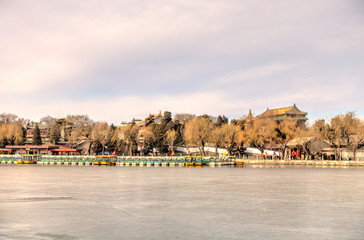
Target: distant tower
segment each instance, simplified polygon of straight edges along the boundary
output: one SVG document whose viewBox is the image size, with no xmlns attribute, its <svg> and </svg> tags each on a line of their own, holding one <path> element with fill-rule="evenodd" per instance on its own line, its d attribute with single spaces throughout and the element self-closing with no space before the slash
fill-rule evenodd
<svg viewBox="0 0 364 240">
<path fill-rule="evenodd" d="M 254 121 L 254 117 L 253 117 L 251 109 L 249 109 L 249 113 L 245 120 L 246 120 L 246 123 L 250 123 L 250 122 Z"/>
</svg>

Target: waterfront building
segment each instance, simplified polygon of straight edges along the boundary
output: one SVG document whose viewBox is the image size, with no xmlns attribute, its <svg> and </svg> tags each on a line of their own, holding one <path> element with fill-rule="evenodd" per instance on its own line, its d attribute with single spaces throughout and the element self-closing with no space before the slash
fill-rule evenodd
<svg viewBox="0 0 364 240">
<path fill-rule="evenodd" d="M 21 155 L 25 154 L 44 155 L 78 155 L 82 152 L 81 151 L 80 149 L 76 149 L 66 145 L 60 145 L 44 144 L 39 146 L 35 145 L 31 145 L 11 146 L 6 146 L 7 151 L 5 152 L 8 154 L 16 154 Z"/>
<path fill-rule="evenodd" d="M 0 148 L 0 154 L 11 154 L 12 153 L 11 149 L 4 148 Z"/>
<path fill-rule="evenodd" d="M 331 146 L 329 142 L 320 138 L 312 136 L 310 137 L 298 137 L 293 139 L 287 143 L 287 145 L 286 154 L 287 158 L 292 158 L 292 153 L 295 153 L 295 157 L 298 159 L 313 159 L 313 156 L 317 155 L 317 156 L 322 154 L 324 149 L 329 148 Z M 300 155 L 297 154 L 300 153 Z"/>
</svg>

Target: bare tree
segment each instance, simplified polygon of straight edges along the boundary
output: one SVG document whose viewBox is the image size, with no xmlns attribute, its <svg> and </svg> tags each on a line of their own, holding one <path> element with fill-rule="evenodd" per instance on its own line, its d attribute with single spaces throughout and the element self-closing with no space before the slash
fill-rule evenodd
<svg viewBox="0 0 364 240">
<path fill-rule="evenodd" d="M 213 127 L 213 124 L 210 119 L 203 117 L 199 117 L 189 121 L 186 125 L 185 130 L 184 139 L 185 137 L 186 142 L 192 145 L 196 145 L 199 149 L 200 153 L 205 157 L 205 153 L 204 148 L 209 138 L 210 133 Z"/>
<path fill-rule="evenodd" d="M 20 125 L 7 123 L 8 124 L 3 124 L 0 129 L 0 139 L 1 137 L 6 139 L 6 143 L 10 145 L 22 145 L 24 141 L 23 129 L 22 128 Z"/>
<path fill-rule="evenodd" d="M 169 147 L 169 149 L 172 153 L 173 149 L 173 148 L 178 136 L 178 134 L 175 130 L 171 129 L 173 130 L 168 130 L 165 135 L 165 140 Z"/>
<path fill-rule="evenodd" d="M 348 148 L 348 149 L 353 151 L 353 159 L 356 160 L 356 153 L 358 149 L 364 146 L 364 121 L 357 118 L 355 118 L 352 125 L 351 126 L 352 130 L 352 134 L 351 134 L 349 143 Z"/>
<path fill-rule="evenodd" d="M 105 122 L 97 122 L 93 125 L 91 133 L 91 138 L 94 144 L 95 143 L 100 143 L 102 146 L 102 153 L 103 155 L 105 151 L 105 147 L 109 136 L 109 127 L 107 123 Z"/>
<path fill-rule="evenodd" d="M 181 122 L 187 122 L 197 117 L 195 116 L 197 115 L 186 113 L 177 113 L 176 115 L 175 113 L 174 120 Z"/>
<path fill-rule="evenodd" d="M 150 151 L 152 151 L 155 144 L 155 140 L 156 140 L 155 136 L 150 127 L 144 127 L 139 130 L 138 138 L 139 142 L 141 145 L 141 150 L 142 155 L 148 155 Z"/>
<path fill-rule="evenodd" d="M 298 121 L 294 119 L 286 119 L 277 124 L 275 130 L 276 133 L 273 139 L 278 145 L 279 146 L 282 153 L 283 159 L 285 156 L 285 152 L 287 148 L 288 143 L 297 136 L 298 132 Z"/>
<path fill-rule="evenodd" d="M 214 144 L 215 148 L 215 154 L 218 155 L 218 149 L 219 147 L 223 147 L 224 137 L 223 131 L 222 131 L 221 127 L 217 126 L 215 127 L 214 127 L 210 134 L 209 141 L 210 143 Z"/>
<path fill-rule="evenodd" d="M 262 152 L 263 152 L 266 145 L 272 143 L 276 136 L 276 134 L 275 130 L 277 126 L 276 122 L 270 119 L 264 119 L 258 118 L 253 122 L 251 123 L 245 132 L 247 142 L 252 146 L 257 148 Z"/>
<path fill-rule="evenodd" d="M 56 124 L 57 118 L 55 118 L 49 115 L 45 116 L 40 119 L 40 122 L 44 124 L 47 128 L 51 128 L 53 124 L 54 126 L 55 122 Z"/>
<path fill-rule="evenodd" d="M 229 155 L 232 155 L 232 151 L 234 148 L 236 149 L 242 140 L 242 131 L 240 127 L 235 125 L 229 124 L 225 124 L 223 125 L 222 125 L 221 129 L 223 137 L 223 143 Z"/>
<path fill-rule="evenodd" d="M 353 125 L 355 125 L 355 115 L 353 112 L 349 112 L 344 115 L 340 114 L 336 115 L 335 117 L 331 119 L 330 123 L 326 123 L 323 128 L 319 134 L 325 139 L 330 142 L 330 144 L 334 147 L 335 151 L 335 158 L 342 160 L 342 149 L 346 146 L 352 146 L 353 135 L 355 135 L 355 126 L 353 129 Z"/>
<path fill-rule="evenodd" d="M 10 113 L 4 113 L 0 114 L 0 122 L 5 123 L 16 123 L 16 122 L 18 118 L 18 116 L 14 114 Z"/>
<path fill-rule="evenodd" d="M 30 121 L 29 119 L 19 118 L 18 119 L 16 122 L 16 124 L 17 124 L 23 127 L 26 127 L 28 123 L 29 125 Z"/>
<path fill-rule="evenodd" d="M 139 127 L 133 124 L 128 124 L 128 125 L 121 128 L 120 127 L 119 133 L 120 139 L 125 143 L 127 150 L 127 154 L 131 156 L 136 148 L 138 141 L 138 137 Z"/>
<path fill-rule="evenodd" d="M 89 117 L 88 115 L 67 115 L 66 119 L 68 122 L 72 122 L 75 127 L 78 126 L 90 126 L 94 123 L 93 122 Z"/>
</svg>

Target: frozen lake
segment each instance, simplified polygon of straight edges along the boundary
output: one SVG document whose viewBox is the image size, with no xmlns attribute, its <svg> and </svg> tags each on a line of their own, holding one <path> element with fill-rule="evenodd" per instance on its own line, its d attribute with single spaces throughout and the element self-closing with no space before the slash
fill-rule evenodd
<svg viewBox="0 0 364 240">
<path fill-rule="evenodd" d="M 267 169 L 243 168 L 166 168 L 47 166 L 30 165 L 0 165 L 0 239 L 341 239 L 364 239 L 364 168 L 271 168 Z"/>
</svg>

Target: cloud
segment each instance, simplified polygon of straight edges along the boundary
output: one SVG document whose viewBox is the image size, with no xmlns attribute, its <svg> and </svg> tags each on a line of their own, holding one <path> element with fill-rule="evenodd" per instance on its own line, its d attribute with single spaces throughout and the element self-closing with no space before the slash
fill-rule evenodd
<svg viewBox="0 0 364 240">
<path fill-rule="evenodd" d="M 59 101 L 45 102 L 40 105 L 24 104 L 20 104 L 16 102 L 9 103 L 6 110 L 17 110 L 15 113 L 28 118 L 37 119 L 44 115 L 49 114 L 56 117 L 63 117 L 69 114 L 87 114 L 96 120 L 107 121 L 117 123 L 123 120 L 130 120 L 133 118 L 141 118 L 145 117 L 150 113 L 156 113 L 160 111 L 172 111 L 173 113 L 184 112 L 199 114 L 207 113 L 216 115 L 221 114 L 225 111 L 239 111 L 236 105 L 231 105 L 228 100 L 222 95 L 218 93 L 201 92 L 197 94 L 173 95 L 143 96 L 129 96 L 105 99 L 101 100 L 93 100 L 74 102 L 65 100 Z"/>
<path fill-rule="evenodd" d="M 222 114 L 237 117 L 247 113 L 249 107 L 258 113 L 268 108 L 279 107 L 296 103 L 317 118 L 324 109 L 336 112 L 354 108 L 361 112 L 363 97 L 359 90 L 364 88 L 363 78 L 364 50 L 362 43 L 364 39 L 363 5 L 356 1 L 323 0 L 319 1 L 310 0 L 303 5 L 293 1 L 217 1 L 187 0 L 163 1 L 91 1 L 2 1 L 0 9 L 0 30 L 6 34 L 0 40 L 0 50 L 2 54 L 0 61 L 0 100 L 3 104 L 3 110 L 37 119 L 47 114 L 87 113 L 95 118 L 116 122 L 162 110 L 197 113 Z"/>
<path fill-rule="evenodd" d="M 272 63 L 266 65 L 252 68 L 248 69 L 240 70 L 236 72 L 230 73 L 227 75 L 217 80 L 216 83 L 221 85 L 222 84 L 235 84 L 239 82 L 243 82 L 252 81 L 259 79 L 270 77 L 271 77 L 277 74 L 290 69 L 293 68 L 293 64 Z"/>
</svg>

